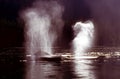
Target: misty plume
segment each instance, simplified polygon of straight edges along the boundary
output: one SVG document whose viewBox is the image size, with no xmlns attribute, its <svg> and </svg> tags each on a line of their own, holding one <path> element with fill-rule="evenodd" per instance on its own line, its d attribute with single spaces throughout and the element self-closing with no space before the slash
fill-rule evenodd
<svg viewBox="0 0 120 79">
<path fill-rule="evenodd" d="M 76 22 L 76 23 L 73 27 L 75 38 L 73 39 L 72 46 L 73 51 L 76 58 L 81 56 L 85 54 L 88 50 L 89 49 L 93 46 L 94 40 L 94 36 L 95 38 L 94 34 L 95 30 L 94 31 L 94 26 L 92 21 L 85 21 L 87 22 L 82 23 L 84 22 Z"/>
<path fill-rule="evenodd" d="M 59 37 L 60 40 L 61 36 L 63 25 L 64 24 L 62 20 L 62 14 L 64 10 L 64 8 L 56 1 L 38 1 L 33 3 L 32 7 L 31 7 L 27 9 L 22 12 L 22 17 L 25 23 L 25 45 L 27 53 L 32 55 L 34 59 L 34 55 L 37 51 L 41 56 L 50 55 L 54 54 L 53 53 L 53 50 L 52 50 L 56 43 L 57 43 Z"/>
</svg>

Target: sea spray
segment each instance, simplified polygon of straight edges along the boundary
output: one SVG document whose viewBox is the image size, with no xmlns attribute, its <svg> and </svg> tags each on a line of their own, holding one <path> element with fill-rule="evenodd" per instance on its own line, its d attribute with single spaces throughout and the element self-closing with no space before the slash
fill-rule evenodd
<svg viewBox="0 0 120 79">
<path fill-rule="evenodd" d="M 91 48 L 93 44 L 94 36 L 94 26 L 92 22 L 93 21 L 85 21 L 87 22 L 82 23 L 84 22 L 77 22 L 73 27 L 75 38 L 74 38 L 72 43 L 73 47 L 73 51 L 75 56 L 75 58 L 79 57 L 85 54 L 89 48 Z"/>
<path fill-rule="evenodd" d="M 40 56 L 44 56 L 49 55 L 49 56 L 53 55 L 53 51 L 52 49 L 57 41 L 57 39 L 61 37 L 62 28 L 63 26 L 63 22 L 61 18 L 62 17 L 62 13 L 64 10 L 62 6 L 55 1 L 40 1 L 33 3 L 32 7 L 27 9 L 22 12 L 22 17 L 25 23 L 25 41 L 26 53 L 31 55 L 33 60 L 35 59 L 35 54 Z"/>
</svg>

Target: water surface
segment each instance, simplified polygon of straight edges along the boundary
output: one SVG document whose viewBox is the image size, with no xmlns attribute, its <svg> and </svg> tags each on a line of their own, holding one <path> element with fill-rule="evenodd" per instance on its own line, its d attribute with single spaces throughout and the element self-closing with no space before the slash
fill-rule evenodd
<svg viewBox="0 0 120 79">
<path fill-rule="evenodd" d="M 97 59 L 87 60 L 83 59 L 79 60 L 69 60 L 57 62 L 38 61 L 28 61 L 24 60 L 24 55 L 21 54 L 23 53 L 19 53 L 24 51 L 14 51 L 10 50 L 6 52 L 13 52 L 9 54 L 10 53 L 3 52 L 5 53 L 0 53 L 0 79 L 120 79 L 120 60 L 119 58 Z"/>
</svg>

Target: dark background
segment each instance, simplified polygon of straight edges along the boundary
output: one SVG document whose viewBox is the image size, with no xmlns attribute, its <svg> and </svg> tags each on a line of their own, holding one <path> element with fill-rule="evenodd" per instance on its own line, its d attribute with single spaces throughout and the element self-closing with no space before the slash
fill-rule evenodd
<svg viewBox="0 0 120 79">
<path fill-rule="evenodd" d="M 116 46 L 114 47 L 119 47 L 120 45 L 120 21 L 119 23 L 120 19 L 120 1 L 118 0 L 59 0 L 60 3 L 64 6 L 65 10 L 63 14 L 63 19 L 65 23 L 63 31 L 63 37 L 62 37 L 64 41 L 63 40 L 64 47 L 68 47 L 74 36 L 73 35 L 72 29 L 71 26 L 76 23 L 74 22 L 81 21 L 91 20 L 94 22 L 96 31 L 96 42 L 95 46 L 100 46 L 111 47 Z M 24 42 L 24 23 L 20 18 L 19 16 L 21 11 L 31 6 L 31 4 L 36 0 L 0 0 L 0 48 L 13 47 L 22 47 Z M 48 2 L 51 0 L 47 0 Z"/>
</svg>

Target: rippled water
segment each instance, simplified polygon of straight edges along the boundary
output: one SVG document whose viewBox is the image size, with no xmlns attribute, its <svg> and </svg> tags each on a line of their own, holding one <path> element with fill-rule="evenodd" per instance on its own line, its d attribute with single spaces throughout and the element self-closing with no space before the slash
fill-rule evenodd
<svg viewBox="0 0 120 79">
<path fill-rule="evenodd" d="M 113 58 L 105 59 L 97 59 L 87 60 L 83 59 L 79 60 L 68 60 L 59 62 L 55 62 L 37 61 L 38 62 L 32 61 L 22 61 L 21 58 L 23 57 L 16 57 L 16 53 L 14 56 L 14 54 L 11 56 L 6 54 L 4 58 L 3 55 L 0 55 L 0 79 L 120 79 L 120 59 Z M 12 61 L 11 59 L 12 57 Z"/>
<path fill-rule="evenodd" d="M 120 61 L 118 60 L 113 61 L 107 60 L 103 62 L 101 62 L 93 60 L 81 60 L 79 61 L 60 62 L 35 62 L 37 63 L 33 62 L 29 63 L 26 69 L 26 79 L 119 79 L 120 77 Z"/>
</svg>

